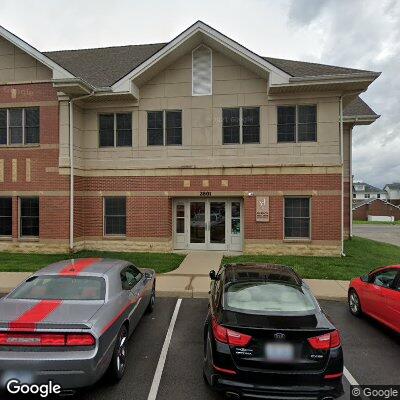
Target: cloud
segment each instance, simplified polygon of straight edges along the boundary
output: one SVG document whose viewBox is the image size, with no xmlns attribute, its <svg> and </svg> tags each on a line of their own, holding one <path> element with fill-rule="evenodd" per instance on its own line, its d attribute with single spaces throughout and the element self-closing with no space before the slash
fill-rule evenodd
<svg viewBox="0 0 400 400">
<path fill-rule="evenodd" d="M 314 56 L 315 61 L 370 70 L 381 71 L 382 75 L 361 97 L 382 117 L 370 126 L 355 127 L 353 131 L 353 172 L 357 178 L 381 187 L 386 183 L 400 180 L 400 115 L 399 111 L 400 97 L 400 81 L 398 77 L 400 69 L 400 2 L 385 0 L 378 2 L 371 0 L 325 0 L 312 13 L 313 1 L 301 0 L 292 0 L 288 14 L 291 24 L 296 26 L 298 30 L 318 30 L 321 41 L 320 55 Z"/>
</svg>

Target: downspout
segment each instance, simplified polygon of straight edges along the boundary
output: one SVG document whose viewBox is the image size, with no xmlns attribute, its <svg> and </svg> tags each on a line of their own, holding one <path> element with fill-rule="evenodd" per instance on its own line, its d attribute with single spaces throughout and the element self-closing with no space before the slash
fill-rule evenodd
<svg viewBox="0 0 400 400">
<path fill-rule="evenodd" d="M 341 255 L 345 257 L 344 248 L 344 237 L 343 239 L 344 233 L 344 148 L 343 141 L 344 143 L 343 126 L 343 95 L 341 95 L 339 101 L 340 124 L 340 159 L 342 172 L 341 181 Z"/>
<path fill-rule="evenodd" d="M 69 245 L 69 249 L 72 254 L 74 251 L 74 132 L 73 121 L 74 123 L 73 114 L 73 109 L 74 101 L 82 99 L 91 97 L 94 93 L 94 91 L 89 94 L 74 98 L 69 99 L 69 147 L 70 169 L 70 218 Z"/>
</svg>

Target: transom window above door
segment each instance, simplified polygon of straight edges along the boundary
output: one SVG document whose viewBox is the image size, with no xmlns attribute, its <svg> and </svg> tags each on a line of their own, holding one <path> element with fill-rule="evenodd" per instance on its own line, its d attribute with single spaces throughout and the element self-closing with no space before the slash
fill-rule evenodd
<svg viewBox="0 0 400 400">
<path fill-rule="evenodd" d="M 182 110 L 164 110 L 162 111 L 148 111 L 147 116 L 148 146 L 180 145 L 182 145 Z"/>
<path fill-rule="evenodd" d="M 132 113 L 113 113 L 111 114 L 99 114 L 99 147 L 132 147 Z"/>
<path fill-rule="evenodd" d="M 222 108 L 222 115 L 223 144 L 260 143 L 260 109 L 257 107 L 239 107 L 237 108 Z"/>
</svg>

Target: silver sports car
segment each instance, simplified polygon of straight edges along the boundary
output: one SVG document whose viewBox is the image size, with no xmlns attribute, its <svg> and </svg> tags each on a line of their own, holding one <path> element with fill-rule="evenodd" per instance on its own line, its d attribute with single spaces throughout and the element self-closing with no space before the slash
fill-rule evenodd
<svg viewBox="0 0 400 400">
<path fill-rule="evenodd" d="M 155 271 L 148 269 L 138 269 L 129 262 L 107 259 L 86 258 L 59 262 L 51 265 L 37 272 L 0 301 L 0 386 L 3 390 L 11 379 L 17 379 L 24 384 L 46 384 L 51 381 L 65 389 L 74 389 L 94 384 L 106 371 L 112 379 L 116 381 L 122 378 L 126 367 L 127 341 L 145 311 L 152 311 L 155 300 Z"/>
</svg>

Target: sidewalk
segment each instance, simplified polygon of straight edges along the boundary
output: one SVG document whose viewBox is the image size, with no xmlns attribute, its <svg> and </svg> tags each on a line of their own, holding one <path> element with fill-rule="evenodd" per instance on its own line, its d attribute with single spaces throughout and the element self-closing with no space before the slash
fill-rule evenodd
<svg viewBox="0 0 400 400">
<path fill-rule="evenodd" d="M 208 293 L 210 289 L 210 279 L 208 274 L 211 269 L 218 270 L 220 264 L 223 256 L 223 252 L 192 251 L 188 254 L 180 266 L 174 271 L 164 274 L 157 275 L 157 295 L 161 297 L 203 298 L 208 297 Z M 305 279 L 314 294 L 318 299 L 325 300 L 334 300 L 345 301 L 347 298 L 348 281 Z M 6 294 L 28 277 L 31 273 L 19 272 L 2 272 L 0 275 L 0 295 Z"/>
</svg>

